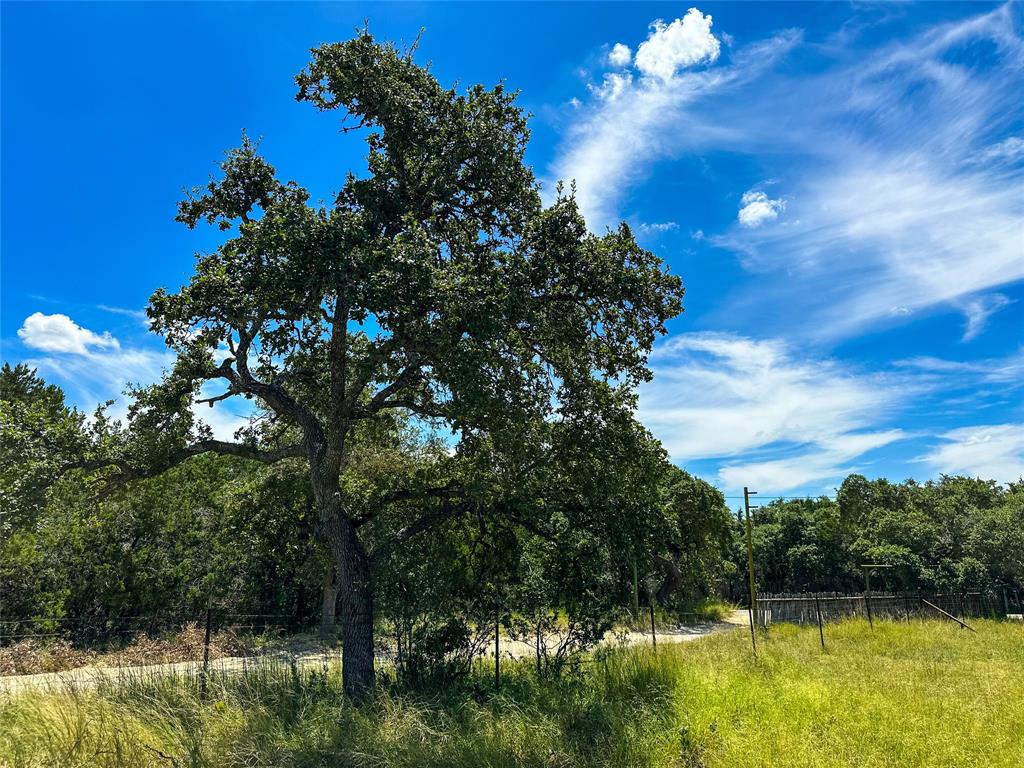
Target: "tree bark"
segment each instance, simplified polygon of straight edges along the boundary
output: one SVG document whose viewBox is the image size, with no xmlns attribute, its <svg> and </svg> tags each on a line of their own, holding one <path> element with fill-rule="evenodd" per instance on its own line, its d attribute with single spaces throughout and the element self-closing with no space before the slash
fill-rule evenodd
<svg viewBox="0 0 1024 768">
<path fill-rule="evenodd" d="M 360 698 L 375 685 L 373 626 L 373 597 L 369 558 L 353 527 L 346 523 L 338 556 L 341 592 L 340 597 L 343 651 L 342 660 L 343 687 L 346 694 L 353 698 Z"/>
<path fill-rule="evenodd" d="M 342 508 L 337 472 L 332 470 L 318 446 L 313 446 L 310 462 L 312 484 L 319 511 L 317 531 L 334 559 L 338 580 L 342 645 L 342 667 L 343 689 L 347 697 L 359 699 L 375 685 L 373 628 L 373 603 L 369 556 L 358 537 L 357 530 Z"/>
</svg>

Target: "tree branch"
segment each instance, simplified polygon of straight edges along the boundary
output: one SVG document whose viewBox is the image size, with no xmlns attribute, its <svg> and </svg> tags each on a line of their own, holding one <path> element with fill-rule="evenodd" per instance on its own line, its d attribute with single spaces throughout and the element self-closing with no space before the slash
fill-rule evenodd
<svg viewBox="0 0 1024 768">
<path fill-rule="evenodd" d="M 424 489 L 401 489 L 385 495 L 377 500 L 374 509 L 353 517 L 352 522 L 354 526 L 358 528 L 374 519 L 380 510 L 395 502 L 410 500 L 437 499 L 448 499 L 462 494 L 462 488 L 451 483 L 444 486 Z"/>
<path fill-rule="evenodd" d="M 60 469 L 59 475 L 77 469 L 92 471 L 114 466 L 121 472 L 117 479 L 118 484 L 156 476 L 194 456 L 206 453 L 215 453 L 249 459 L 267 464 L 272 464 L 287 458 L 305 457 L 306 451 L 303 446 L 297 444 L 274 449 L 261 449 L 253 445 L 216 440 L 200 441 L 172 452 L 166 460 L 149 467 L 134 466 L 124 459 L 113 458 L 84 460 L 66 464 Z"/>
<path fill-rule="evenodd" d="M 422 516 L 397 532 L 391 537 L 380 544 L 370 555 L 371 561 L 375 561 L 394 550 L 399 545 L 439 524 L 470 510 L 472 506 L 471 502 L 462 501 L 457 503 L 442 504 L 434 511 Z"/>
</svg>

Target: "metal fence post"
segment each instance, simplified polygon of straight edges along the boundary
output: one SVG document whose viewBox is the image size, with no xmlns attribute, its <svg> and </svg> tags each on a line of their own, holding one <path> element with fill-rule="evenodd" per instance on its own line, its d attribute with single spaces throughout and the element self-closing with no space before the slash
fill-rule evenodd
<svg viewBox="0 0 1024 768">
<path fill-rule="evenodd" d="M 649 602 L 650 619 L 651 627 L 652 643 L 652 647 L 656 647 L 657 643 L 656 639 L 655 618 L 654 600 L 652 598 Z"/>
<path fill-rule="evenodd" d="M 866 588 L 865 597 L 865 606 L 871 630 L 873 631 L 873 622 L 871 606 L 871 594 L 869 570 L 865 568 L 865 584 Z"/>
<path fill-rule="evenodd" d="M 820 640 L 822 649 L 825 650 L 825 643 L 823 633 L 823 625 L 819 596 L 816 592 L 814 596 Z"/>
<path fill-rule="evenodd" d="M 209 663 L 209 657 L 211 638 L 211 610 L 209 602 L 205 614 L 205 626 L 202 670 L 200 684 L 200 698 L 205 701 L 207 697 L 208 687 Z"/>
<path fill-rule="evenodd" d="M 744 504 L 746 516 L 746 538 L 748 562 L 748 571 L 750 594 L 750 625 L 753 655 L 757 656 L 755 627 L 757 610 L 752 541 L 752 525 L 749 499 L 750 491 L 744 486 Z"/>
</svg>

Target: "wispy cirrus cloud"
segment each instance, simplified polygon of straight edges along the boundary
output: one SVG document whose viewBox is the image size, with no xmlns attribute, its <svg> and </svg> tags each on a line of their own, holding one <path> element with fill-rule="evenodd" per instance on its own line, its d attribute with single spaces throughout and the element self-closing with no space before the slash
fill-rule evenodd
<svg viewBox="0 0 1024 768">
<path fill-rule="evenodd" d="M 935 471 L 945 474 L 965 474 L 1006 483 L 1024 480 L 1024 423 L 1007 423 L 1005 424 L 970 426 L 954 429 L 940 435 L 941 444 L 916 460 L 931 466 Z"/>
<path fill-rule="evenodd" d="M 648 176 L 656 163 L 692 148 L 737 141 L 737 130 L 725 123 L 706 120 L 691 108 L 715 94 L 725 94 L 756 78 L 796 44 L 800 35 L 790 30 L 737 51 L 728 64 L 716 66 L 722 45 L 713 32 L 713 18 L 692 7 L 684 16 L 667 23 L 656 19 L 629 66 L 628 46 L 618 42 L 610 54 L 616 71 L 606 73 L 599 84 L 591 86 L 591 101 L 576 104 L 573 122 L 548 173 L 549 181 L 575 182 L 577 200 L 590 228 L 596 231 L 615 224 L 621 216 L 619 205 L 631 188 Z"/>
<path fill-rule="evenodd" d="M 943 379 L 945 388 L 965 387 L 976 388 L 983 384 L 998 384 L 1004 392 L 1024 387 L 1024 345 L 1015 351 L 1003 357 L 977 359 L 966 361 L 951 360 L 930 356 L 918 356 L 896 361 L 894 365 L 900 368 L 913 370 Z"/>
<path fill-rule="evenodd" d="M 965 342 L 980 335 L 990 315 L 1007 305 L 991 289 L 1024 279 L 1024 170 L 1015 140 L 999 137 L 1020 119 L 1024 48 L 1015 9 L 1008 5 L 964 21 L 937 25 L 851 60 L 848 51 L 838 51 L 834 65 L 819 77 L 765 84 L 764 101 L 751 103 L 748 115 L 774 133 L 784 115 L 789 130 L 780 133 L 799 146 L 799 155 L 784 152 L 789 168 L 779 176 L 789 202 L 787 217 L 755 229 L 738 227 L 717 236 L 716 243 L 739 252 L 750 270 L 792 276 L 761 295 L 765 300 L 784 304 L 806 319 L 805 333 L 823 339 L 843 338 L 941 306 L 958 310 L 966 316 Z"/>
<path fill-rule="evenodd" d="M 986 295 L 974 296 L 965 301 L 961 308 L 965 316 L 965 327 L 962 341 L 968 342 L 979 336 L 983 332 L 990 317 L 1012 303 L 1010 299 L 1002 294 L 995 293 Z"/>
<path fill-rule="evenodd" d="M 694 333 L 675 336 L 658 346 L 650 359 L 656 378 L 640 390 L 638 416 L 662 442 L 675 462 L 720 458 L 719 480 L 730 488 L 756 483 L 766 489 L 784 491 L 810 483 L 838 479 L 854 469 L 868 452 L 907 437 L 903 430 L 882 426 L 916 389 L 907 377 L 863 373 L 833 360 L 798 356 L 781 339 L 759 340 L 723 333 Z"/>
<path fill-rule="evenodd" d="M 837 340 L 938 310 L 963 312 L 966 324 L 963 341 L 976 339 L 999 308 L 996 288 L 1024 280 L 1024 138 L 1018 135 L 1024 116 L 1024 54 L 1019 7 L 1009 4 L 964 20 L 934 24 L 875 47 L 859 46 L 858 35 L 871 25 L 874 9 L 863 12 L 861 20 L 825 42 L 804 41 L 794 29 L 723 53 L 708 42 L 724 36 L 696 9 L 669 25 L 656 26 L 638 50 L 632 68 L 608 73 L 569 131 L 549 175 L 577 181 L 578 199 L 591 227 L 597 230 L 624 216 L 628 193 L 666 161 L 687 154 L 725 153 L 754 159 L 778 181 L 778 194 L 748 188 L 734 226 L 718 233 L 702 222 L 687 222 L 705 231 L 708 241 L 738 254 L 746 269 L 761 276 L 755 290 L 738 289 L 736 300 L 756 312 L 771 305 L 778 332 L 794 332 L 823 341 Z M 689 21 L 692 40 L 703 40 L 703 53 L 660 67 L 640 66 L 642 48 L 671 28 L 682 29 Z M 813 58 L 815 69 L 798 73 L 782 65 L 797 48 L 804 59 Z"/>
</svg>

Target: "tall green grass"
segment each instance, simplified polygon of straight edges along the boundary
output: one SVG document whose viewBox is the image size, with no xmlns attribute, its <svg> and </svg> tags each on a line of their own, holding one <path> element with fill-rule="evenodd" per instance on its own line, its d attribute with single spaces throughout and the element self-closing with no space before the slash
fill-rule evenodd
<svg viewBox="0 0 1024 768">
<path fill-rule="evenodd" d="M 943 622 L 876 623 L 873 633 L 864 622 L 852 621 L 826 628 L 826 650 L 822 653 L 816 628 L 777 626 L 759 637 L 759 658 L 751 658 L 749 633 L 739 630 L 693 643 L 602 652 L 583 665 L 577 677 L 559 681 L 537 681 L 529 661 L 505 664 L 502 690 L 495 695 L 491 669 L 483 665 L 462 688 L 440 692 L 402 691 L 385 681 L 378 693 L 359 707 L 341 702 L 338 668 L 299 671 L 283 664 L 256 667 L 243 674 L 214 676 L 207 701 L 200 701 L 196 680 L 170 676 L 128 679 L 90 691 L 69 689 L 20 695 L 0 700 L 0 766 L 431 766 L 693 766 L 741 768 L 748 766 L 1024 766 L 1024 627 L 980 621 L 977 635 Z"/>
</svg>

